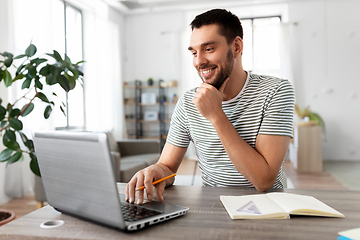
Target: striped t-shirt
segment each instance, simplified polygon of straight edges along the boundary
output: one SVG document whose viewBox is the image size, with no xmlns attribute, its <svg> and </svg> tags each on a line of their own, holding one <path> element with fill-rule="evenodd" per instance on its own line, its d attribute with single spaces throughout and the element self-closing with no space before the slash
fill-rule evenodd
<svg viewBox="0 0 360 240">
<path fill-rule="evenodd" d="M 293 136 L 293 120 L 295 99 L 293 87 L 288 80 L 280 79 L 273 77 L 248 73 L 246 81 L 243 88 L 237 96 L 230 100 L 222 102 L 222 108 L 227 117 L 239 134 L 251 147 L 255 148 L 255 142 L 258 134 Z M 208 186 L 240 186 L 255 187 L 240 173 L 239 173 L 229 158 L 212 124 L 204 117 L 199 112 L 192 102 L 196 89 L 192 89 L 183 94 L 176 106 L 171 121 L 167 142 L 175 146 L 187 148 L 191 140 L 194 143 L 199 161 L 199 166 L 201 170 L 203 185 Z M 283 188 L 283 168 L 282 165 L 273 188 Z"/>
</svg>

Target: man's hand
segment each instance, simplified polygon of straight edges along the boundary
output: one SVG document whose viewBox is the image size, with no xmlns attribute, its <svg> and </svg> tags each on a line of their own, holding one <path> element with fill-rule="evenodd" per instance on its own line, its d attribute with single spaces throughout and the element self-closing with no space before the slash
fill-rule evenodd
<svg viewBox="0 0 360 240">
<path fill-rule="evenodd" d="M 224 91 L 228 82 L 229 78 L 227 79 L 226 79 L 218 91 L 215 87 L 211 85 L 206 83 L 202 83 L 198 89 L 197 87 L 193 100 L 192 100 L 195 106 L 202 115 L 211 122 L 222 113 L 223 113 L 222 107 L 222 103 L 224 95 Z"/>
<path fill-rule="evenodd" d="M 165 173 L 162 167 L 158 164 L 155 164 L 137 172 L 132 178 L 129 182 L 126 187 L 125 200 L 133 204 L 135 200 L 135 193 L 137 198 L 137 204 L 142 204 L 143 202 L 144 191 L 146 189 L 147 199 L 151 201 L 153 197 L 153 192 L 154 188 L 152 183 L 157 180 L 165 177 Z M 159 201 L 163 201 L 163 197 L 164 191 L 166 184 L 164 180 L 163 182 L 156 184 L 157 197 Z M 135 191 L 138 188 L 142 186 L 146 186 L 144 190 Z"/>
</svg>

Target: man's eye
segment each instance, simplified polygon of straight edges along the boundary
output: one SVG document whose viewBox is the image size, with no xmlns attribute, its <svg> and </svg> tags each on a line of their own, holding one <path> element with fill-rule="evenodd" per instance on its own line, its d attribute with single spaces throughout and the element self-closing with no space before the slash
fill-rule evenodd
<svg viewBox="0 0 360 240">
<path fill-rule="evenodd" d="M 209 52 L 213 50 L 213 48 L 206 48 L 205 51 Z"/>
<path fill-rule="evenodd" d="M 196 56 L 196 52 L 194 52 L 190 53 L 194 56 Z"/>
</svg>

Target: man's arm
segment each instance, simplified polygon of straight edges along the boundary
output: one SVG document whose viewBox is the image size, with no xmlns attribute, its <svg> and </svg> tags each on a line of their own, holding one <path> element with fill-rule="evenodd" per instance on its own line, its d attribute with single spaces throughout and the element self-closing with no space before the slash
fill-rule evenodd
<svg viewBox="0 0 360 240">
<path fill-rule="evenodd" d="M 289 145 L 291 138 L 286 136 L 268 135 L 258 135 L 256 140 L 255 149 L 253 148 L 241 138 L 236 130 L 225 115 L 214 120 L 213 125 L 230 159 L 238 171 L 255 186 L 258 191 L 265 191 L 271 188 L 274 184 L 276 180 L 282 163 Z"/>
<path fill-rule="evenodd" d="M 258 191 L 265 191 L 271 188 L 275 182 L 290 141 L 290 137 L 285 136 L 267 135 L 258 135 L 256 140 L 255 149 L 250 146 L 247 142 L 243 140 L 226 116 L 222 109 L 222 105 L 223 93 L 226 86 L 226 81 L 219 90 L 208 84 L 204 83 L 198 88 L 193 100 L 193 102 L 200 113 L 212 123 L 230 159 L 238 171 L 248 180 L 253 184 Z"/>
<path fill-rule="evenodd" d="M 132 178 L 129 182 L 126 187 L 126 200 L 133 204 L 135 200 L 135 193 L 138 200 L 137 204 L 143 204 L 143 196 L 144 190 L 139 191 L 135 191 L 135 189 L 140 187 L 145 186 L 147 197 L 148 200 L 152 200 L 153 196 L 153 190 L 154 188 L 152 184 L 155 181 L 170 175 L 176 173 L 185 154 L 187 148 L 182 148 L 166 143 L 164 147 L 159 160 L 157 163 L 137 172 Z M 159 201 L 163 201 L 163 196 L 165 187 L 173 184 L 175 178 L 172 178 L 160 183 L 155 186 L 157 193 L 157 197 Z"/>
</svg>

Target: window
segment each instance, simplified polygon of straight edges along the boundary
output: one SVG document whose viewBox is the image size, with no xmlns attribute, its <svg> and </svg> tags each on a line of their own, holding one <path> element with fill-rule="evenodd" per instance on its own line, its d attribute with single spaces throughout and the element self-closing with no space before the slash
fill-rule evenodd
<svg viewBox="0 0 360 240">
<path fill-rule="evenodd" d="M 281 70 L 281 51 L 280 47 L 281 37 L 281 19 L 279 15 L 275 17 L 268 17 L 245 19 L 241 20 L 244 32 L 244 40 L 243 63 L 244 69 L 259 74 L 264 74 L 279 77 Z"/>
<path fill-rule="evenodd" d="M 68 55 L 72 62 L 76 62 L 83 59 L 83 34 L 82 11 L 63 0 L 58 0 L 53 2 L 52 6 L 53 10 L 52 20 L 54 28 L 53 34 L 55 49 L 61 50 Z M 55 90 L 59 97 L 65 104 L 63 108 L 67 118 L 61 117 L 55 117 L 55 123 L 56 129 L 69 129 L 76 128 L 83 129 L 86 125 L 85 117 L 84 94 L 84 87 L 82 83 L 77 82 L 76 87 L 68 93 L 63 91 L 60 86 L 56 86 L 59 90 Z M 59 111 L 54 111 L 55 115 L 63 114 Z M 62 32 L 58 30 L 62 28 Z"/>
</svg>

